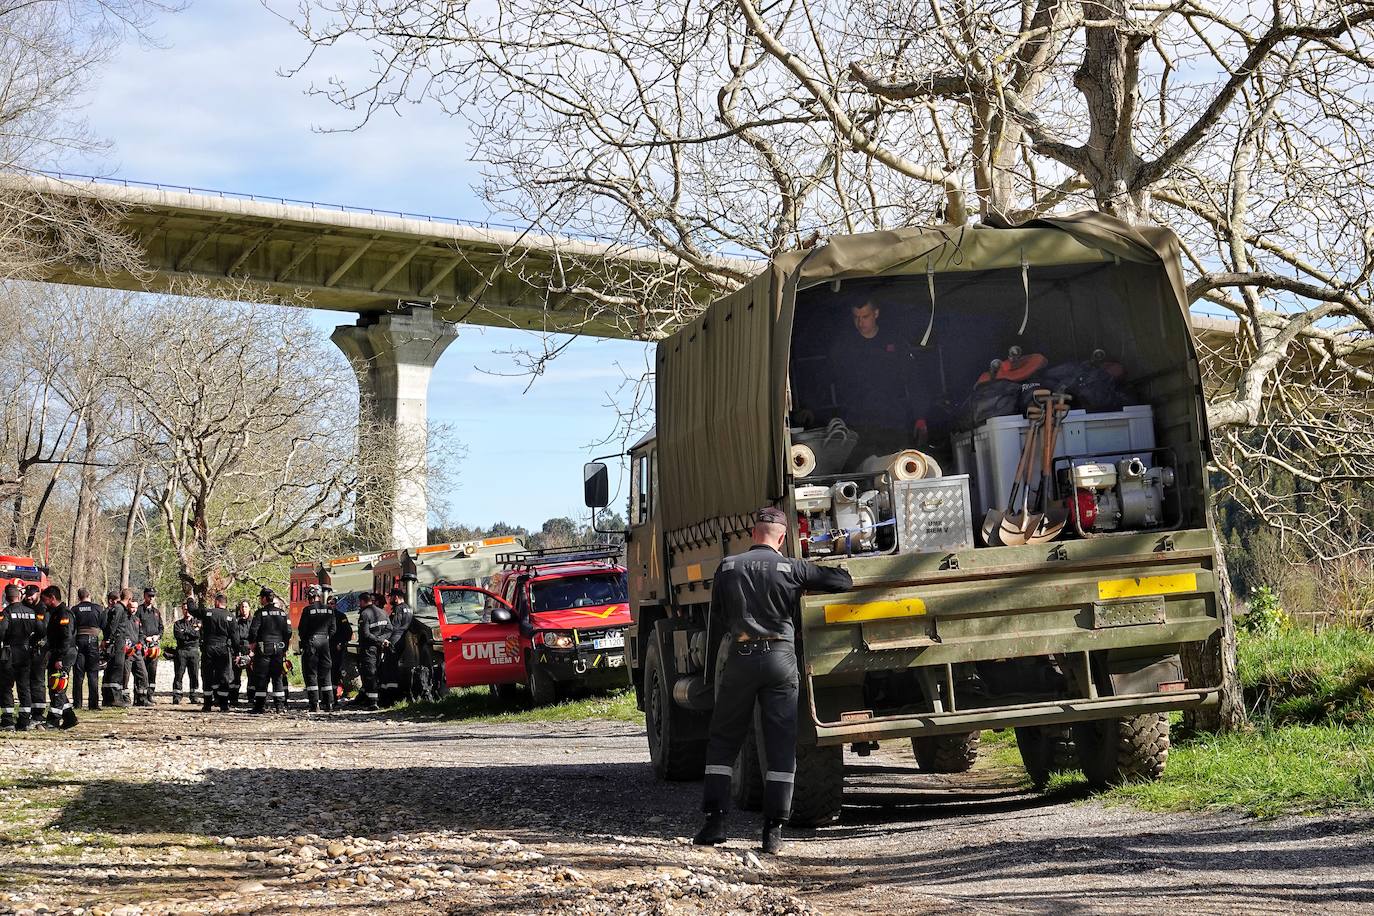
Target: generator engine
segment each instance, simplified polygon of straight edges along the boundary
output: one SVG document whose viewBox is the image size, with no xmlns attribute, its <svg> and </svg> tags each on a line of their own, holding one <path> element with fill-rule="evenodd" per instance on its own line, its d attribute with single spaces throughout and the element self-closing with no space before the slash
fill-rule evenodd
<svg viewBox="0 0 1374 916">
<path fill-rule="evenodd" d="M 831 486 L 812 485 L 796 487 L 794 496 L 803 551 L 807 557 L 869 552 L 875 549 L 879 490 L 861 491 L 855 481 L 840 481 Z"/>
<path fill-rule="evenodd" d="M 1165 490 L 1175 486 L 1176 476 L 1172 467 L 1148 467 L 1136 456 L 1111 463 L 1095 462 L 1074 465 L 1070 470 L 1076 507 L 1070 507 L 1071 516 L 1076 515 L 1084 531 L 1146 530 L 1158 527 L 1164 523 Z"/>
</svg>

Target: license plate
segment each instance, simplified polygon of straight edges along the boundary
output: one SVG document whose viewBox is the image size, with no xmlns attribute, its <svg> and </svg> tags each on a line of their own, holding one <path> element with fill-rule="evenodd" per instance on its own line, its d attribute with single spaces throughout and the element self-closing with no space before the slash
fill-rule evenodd
<svg viewBox="0 0 1374 916">
<path fill-rule="evenodd" d="M 624 644 L 624 636 L 623 633 L 596 639 L 593 643 L 595 649 L 623 648 Z"/>
<path fill-rule="evenodd" d="M 607 667 L 612 668 L 617 668 L 623 666 L 624 662 L 624 655 L 617 655 L 615 656 L 608 656 L 606 659 Z"/>
</svg>

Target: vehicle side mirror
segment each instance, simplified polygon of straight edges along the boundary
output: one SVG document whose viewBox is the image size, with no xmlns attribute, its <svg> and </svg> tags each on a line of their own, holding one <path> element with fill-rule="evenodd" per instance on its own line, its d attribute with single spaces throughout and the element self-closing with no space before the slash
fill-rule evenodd
<svg viewBox="0 0 1374 916">
<path fill-rule="evenodd" d="M 503 607 L 495 607 L 491 613 L 491 620 L 493 623 L 504 624 L 510 623 L 514 621 L 514 615 L 512 611 Z"/>
<path fill-rule="evenodd" d="M 605 508 L 609 503 L 609 480 L 607 464 L 600 462 L 592 462 L 584 465 L 584 501 L 586 506 L 593 509 Z"/>
</svg>

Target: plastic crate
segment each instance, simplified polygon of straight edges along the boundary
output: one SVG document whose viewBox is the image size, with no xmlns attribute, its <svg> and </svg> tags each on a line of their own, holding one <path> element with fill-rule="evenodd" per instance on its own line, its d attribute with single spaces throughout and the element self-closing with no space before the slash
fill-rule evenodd
<svg viewBox="0 0 1374 916">
<path fill-rule="evenodd" d="M 990 419 L 973 431 L 956 433 L 952 439 L 956 474 L 969 474 L 971 481 L 971 499 L 975 518 L 980 520 L 989 508 L 1004 508 L 1031 423 L 1024 416 L 1005 416 Z M 1151 464 L 1149 452 L 1155 445 L 1152 408 L 1148 405 L 1127 406 L 1118 412 L 1092 413 L 1082 410 L 1072 410 L 1065 417 L 1056 442 L 1054 455 L 1075 457 L 1105 453 L 1118 453 L 1125 458 L 1140 449 L 1139 457 L 1147 466 Z M 1039 475 L 1039 459 L 1032 460 L 1032 475 Z M 1032 486 L 1038 486 L 1038 476 L 1032 476 Z"/>
</svg>

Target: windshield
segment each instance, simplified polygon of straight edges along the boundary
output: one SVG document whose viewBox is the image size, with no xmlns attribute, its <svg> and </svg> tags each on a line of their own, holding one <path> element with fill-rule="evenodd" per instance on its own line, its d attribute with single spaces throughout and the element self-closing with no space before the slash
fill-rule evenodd
<svg viewBox="0 0 1374 916">
<path fill-rule="evenodd" d="M 534 582 L 530 588 L 532 612 L 537 613 L 554 610 L 612 604 L 627 601 L 627 588 L 624 574 L 616 573 L 604 575 L 569 577 Z"/>
</svg>

